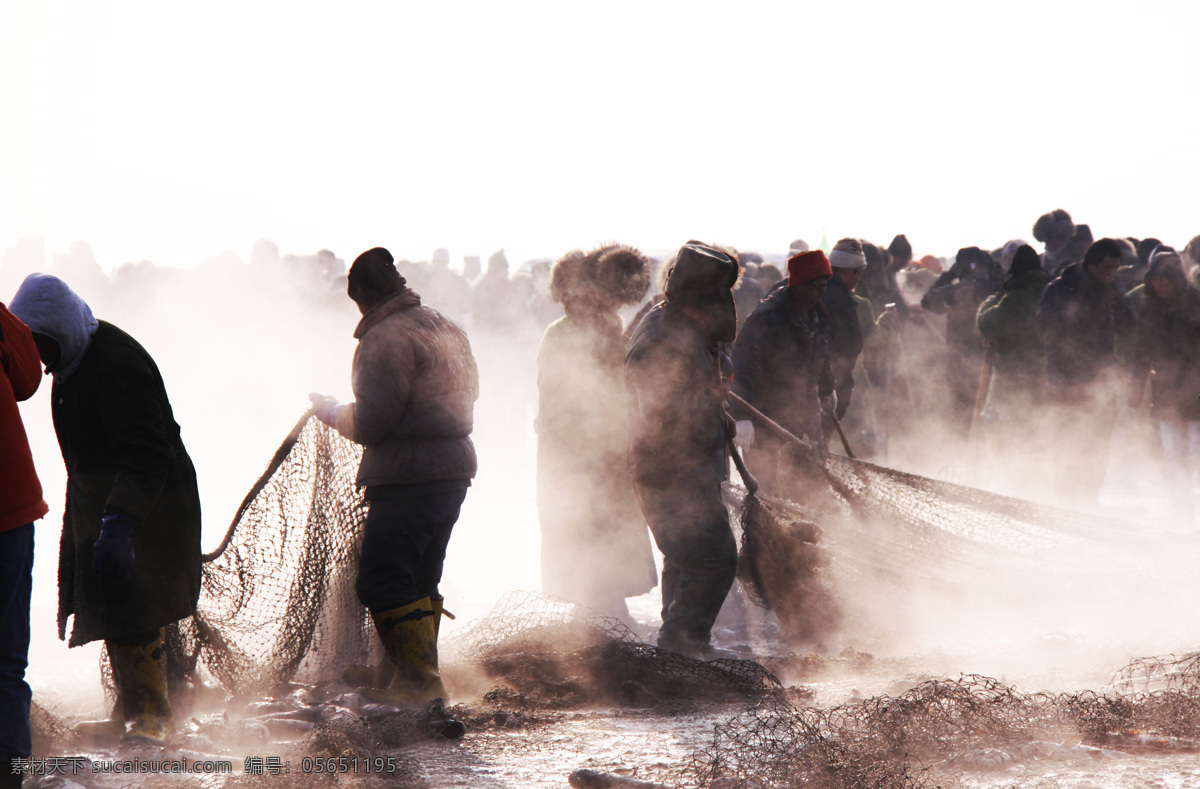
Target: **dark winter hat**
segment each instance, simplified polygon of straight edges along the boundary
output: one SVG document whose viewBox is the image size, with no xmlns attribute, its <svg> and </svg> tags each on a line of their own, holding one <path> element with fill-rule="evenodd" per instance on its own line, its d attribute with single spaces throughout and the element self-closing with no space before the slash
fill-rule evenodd
<svg viewBox="0 0 1200 789">
<path fill-rule="evenodd" d="M 989 253 L 978 247 L 972 246 L 973 247 L 960 248 L 956 255 L 956 262 L 974 268 L 981 265 L 985 265 L 990 261 L 991 257 Z"/>
<path fill-rule="evenodd" d="M 347 277 L 347 293 L 351 299 L 360 304 L 372 304 L 403 289 L 407 281 L 399 273 L 394 264 L 394 259 L 389 251 L 381 247 L 375 247 L 359 255 L 352 264 Z"/>
<path fill-rule="evenodd" d="M 731 298 L 731 290 L 738 277 L 738 263 L 726 253 L 696 241 L 690 241 L 681 247 L 667 279 L 666 294 L 669 300 L 680 304 L 705 305 L 719 303 Z"/>
<path fill-rule="evenodd" d="M 813 250 L 793 255 L 788 261 L 788 288 L 798 287 L 814 279 L 832 276 L 832 268 L 830 262 L 822 250 Z"/>
<path fill-rule="evenodd" d="M 1137 243 L 1136 247 L 1136 251 L 1139 261 L 1143 265 L 1148 264 L 1152 255 L 1162 244 L 1161 240 L 1154 238 L 1146 238 Z"/>
<path fill-rule="evenodd" d="M 1008 279 L 1012 279 L 1028 272 L 1042 269 L 1038 253 L 1029 244 L 1022 244 L 1015 251 L 1008 274 Z"/>
<path fill-rule="evenodd" d="M 1033 235 L 1036 240 L 1048 246 L 1055 246 L 1068 240 L 1075 235 L 1075 226 L 1069 214 L 1064 209 L 1057 209 L 1038 218 L 1033 227 Z"/>
<path fill-rule="evenodd" d="M 897 260 L 906 262 L 912 260 L 913 256 L 913 251 L 910 243 L 904 234 L 899 234 L 894 237 L 887 249 L 890 255 Z"/>
<path fill-rule="evenodd" d="M 1085 249 L 1094 241 L 1094 236 L 1088 224 L 1078 224 L 1073 237 L 1073 241 Z"/>
</svg>

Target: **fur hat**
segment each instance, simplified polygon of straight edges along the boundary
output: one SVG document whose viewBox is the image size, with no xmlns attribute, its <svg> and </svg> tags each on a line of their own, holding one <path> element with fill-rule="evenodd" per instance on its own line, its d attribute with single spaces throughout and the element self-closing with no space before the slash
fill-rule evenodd
<svg viewBox="0 0 1200 789">
<path fill-rule="evenodd" d="M 381 298 L 400 291 L 406 285 L 406 281 L 396 268 L 393 257 L 389 251 L 381 247 L 375 247 L 361 254 L 354 260 L 347 277 L 347 293 L 351 299 L 360 304 L 373 304 Z"/>
<path fill-rule="evenodd" d="M 630 305 L 638 303 L 645 297 L 650 285 L 650 260 L 638 250 L 628 246 L 617 244 L 609 244 L 599 248 L 588 256 L 596 259 L 596 278 L 602 292 L 610 295 L 617 305 Z"/>
<path fill-rule="evenodd" d="M 1048 246 L 1055 246 L 1072 238 L 1075 233 L 1075 226 L 1069 214 L 1064 209 L 1057 209 L 1038 218 L 1032 230 L 1035 239 Z"/>
<path fill-rule="evenodd" d="M 587 256 L 580 250 L 571 250 L 554 262 L 550 275 L 549 290 L 551 300 L 555 303 L 562 303 L 577 296 L 588 298 L 594 287 L 594 276 L 585 271 Z"/>
<path fill-rule="evenodd" d="M 829 260 L 821 249 L 797 253 L 788 259 L 788 288 L 798 287 L 814 279 L 832 276 L 832 268 Z"/>
<path fill-rule="evenodd" d="M 650 284 L 650 261 L 635 248 L 617 244 L 608 244 L 600 247 L 586 254 L 579 250 L 568 252 L 555 262 L 550 279 L 550 294 L 553 301 L 559 303 L 573 299 L 587 299 L 605 307 L 616 307 L 638 303 L 645 296 Z"/>
<path fill-rule="evenodd" d="M 843 238 L 837 242 L 828 257 L 829 264 L 832 268 L 851 269 L 864 269 L 867 265 L 867 261 L 862 243 L 858 239 L 850 238 Z M 789 271 L 791 265 L 789 259 Z"/>
</svg>

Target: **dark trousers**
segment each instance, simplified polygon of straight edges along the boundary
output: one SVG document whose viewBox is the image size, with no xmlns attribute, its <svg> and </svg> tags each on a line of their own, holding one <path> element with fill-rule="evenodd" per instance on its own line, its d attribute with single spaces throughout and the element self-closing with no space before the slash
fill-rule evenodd
<svg viewBox="0 0 1200 789">
<path fill-rule="evenodd" d="M 30 641 L 30 613 L 34 548 L 34 524 L 29 524 L 0 533 L 0 766 L 8 767 L 5 758 L 31 756 L 31 738 L 30 717 L 31 690 L 24 678 Z"/>
<path fill-rule="evenodd" d="M 643 512 L 658 547 L 664 556 L 662 579 L 663 623 L 659 633 L 659 646 L 685 652 L 703 648 L 708 645 L 713 624 L 736 577 L 737 563 L 737 547 L 718 483 L 709 485 L 683 485 L 664 489 L 660 488 L 636 487 Z"/>
<path fill-rule="evenodd" d="M 364 527 L 364 537 L 356 587 L 358 598 L 373 613 L 407 605 L 427 596 L 437 595 L 447 546 L 466 494 L 464 488 L 449 492 L 400 498 L 371 499 Z"/>
</svg>

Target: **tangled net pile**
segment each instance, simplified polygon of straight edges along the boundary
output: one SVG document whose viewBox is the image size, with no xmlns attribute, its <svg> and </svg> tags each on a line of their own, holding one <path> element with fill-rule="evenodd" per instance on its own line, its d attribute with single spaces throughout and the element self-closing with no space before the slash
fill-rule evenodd
<svg viewBox="0 0 1200 789">
<path fill-rule="evenodd" d="M 1016 760 L 1091 758 L 1096 752 L 1085 747 L 1105 747 L 1130 752 L 1200 753 L 1200 653 L 1135 661 L 1118 673 L 1110 693 L 1023 694 L 991 678 L 967 675 L 957 680 L 929 680 L 896 697 L 882 696 L 829 709 L 798 709 L 773 696 L 717 728 L 713 745 L 699 752 L 680 778 L 680 785 L 754 787 L 758 789 L 857 789 L 867 787 L 925 788 L 959 770 L 1002 767 Z M 1153 692 L 1128 692 L 1150 681 L 1166 685 Z"/>
<path fill-rule="evenodd" d="M 560 709 L 610 703 L 622 706 L 654 707 L 755 700 L 782 690 L 777 679 L 756 662 L 739 660 L 699 661 L 643 643 L 621 622 L 564 600 L 526 592 L 513 592 L 501 599 L 487 617 L 449 640 L 442 650 L 444 660 L 449 666 L 476 667 L 490 680 L 503 679 L 516 694 L 508 699 L 529 706 Z"/>
</svg>

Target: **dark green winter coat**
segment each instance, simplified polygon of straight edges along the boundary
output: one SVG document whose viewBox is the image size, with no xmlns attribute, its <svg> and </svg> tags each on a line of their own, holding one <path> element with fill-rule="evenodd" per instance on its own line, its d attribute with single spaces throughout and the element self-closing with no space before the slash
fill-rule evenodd
<svg viewBox="0 0 1200 789">
<path fill-rule="evenodd" d="M 67 617 L 75 615 L 70 647 L 97 640 L 148 632 L 193 614 L 200 592 L 201 538 L 200 503 L 194 467 L 183 445 L 159 370 L 145 348 L 122 330 L 101 320 L 78 366 L 66 381 L 56 382 L 52 390 L 53 421 L 68 474 L 66 503 L 59 562 L 59 637 L 64 637 Z M 125 513 L 138 521 L 132 536 L 135 558 L 131 577 L 124 581 L 103 581 L 93 570 L 93 547 L 106 509 Z"/>
<path fill-rule="evenodd" d="M 977 317 L 977 328 L 988 345 L 992 366 L 992 381 L 988 399 L 988 410 L 1011 417 L 1011 409 L 1031 406 L 1038 402 L 1044 368 L 1043 338 L 1037 320 L 1037 306 L 1043 292 L 1053 277 L 1039 267 L 1005 281 L 1002 294 L 994 294 L 981 304 Z"/>
</svg>

